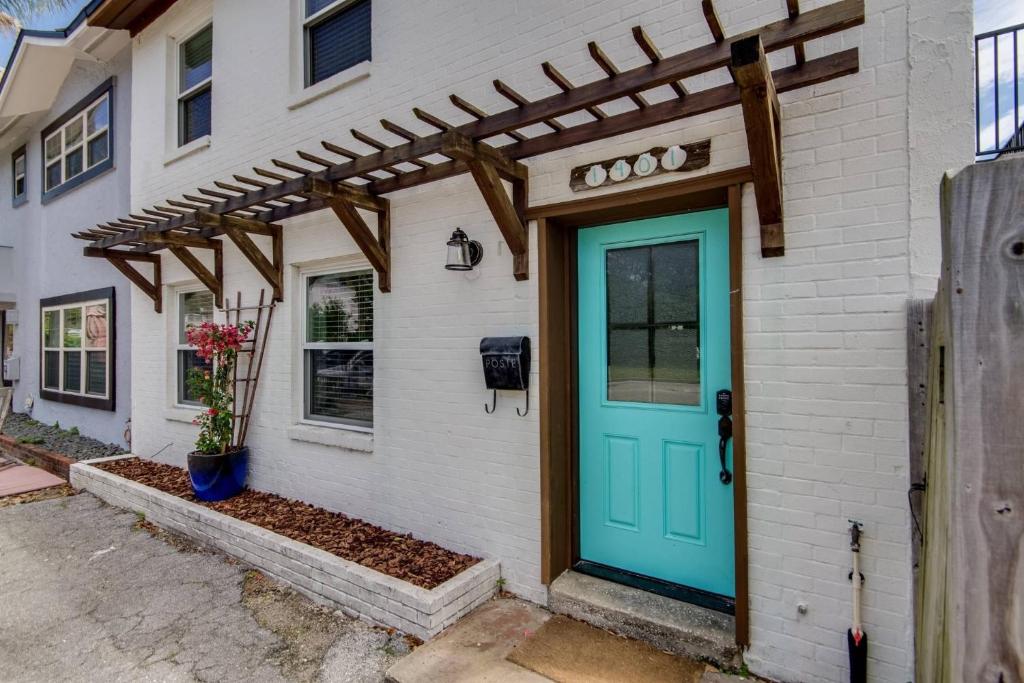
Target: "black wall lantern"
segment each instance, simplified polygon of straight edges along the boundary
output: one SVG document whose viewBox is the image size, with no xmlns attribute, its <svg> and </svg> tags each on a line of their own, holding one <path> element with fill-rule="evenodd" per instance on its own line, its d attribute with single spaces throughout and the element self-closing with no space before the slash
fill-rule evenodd
<svg viewBox="0 0 1024 683">
<path fill-rule="evenodd" d="M 475 240 L 470 240 L 465 232 L 460 228 L 456 228 L 447 244 L 448 250 L 446 269 L 456 271 L 470 271 L 481 262 L 483 254 L 482 244 Z"/>
</svg>

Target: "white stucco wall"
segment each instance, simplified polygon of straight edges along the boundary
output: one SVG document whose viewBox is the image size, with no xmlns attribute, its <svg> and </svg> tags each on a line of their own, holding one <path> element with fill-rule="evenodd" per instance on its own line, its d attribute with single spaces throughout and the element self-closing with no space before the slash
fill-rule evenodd
<svg viewBox="0 0 1024 683">
<path fill-rule="evenodd" d="M 10 281 L 20 319 L 14 338 L 14 352 L 21 360 L 21 379 L 14 384 L 13 408 L 24 412 L 26 398 L 33 398 L 32 418 L 48 423 L 58 422 L 65 430 L 75 425 L 82 434 L 121 445 L 131 409 L 131 350 L 130 287 L 128 281 L 104 260 L 82 258 L 82 248 L 88 243 L 72 238 L 70 234 L 126 214 L 129 206 L 130 161 L 129 124 L 131 117 L 131 48 L 126 47 L 108 63 L 83 59 L 75 62 L 50 110 L 36 117 L 36 122 L 30 129 L 4 135 L 0 142 L 0 220 L 14 245 Z M 115 287 L 115 411 L 87 408 L 40 399 L 40 299 L 82 292 L 107 287 Z M 112 96 L 114 168 L 42 204 L 42 150 L 41 131 L 111 77 L 116 78 Z M 23 145 L 27 145 L 27 203 L 12 208 L 11 153 Z"/>
<path fill-rule="evenodd" d="M 911 214 L 911 197 L 938 196 L 935 168 L 969 163 L 960 145 L 937 146 L 923 158 L 912 153 L 911 132 L 930 126 L 910 114 L 972 99 L 972 82 L 909 86 L 911 55 L 922 55 L 942 31 L 911 39 L 905 0 L 868 0 L 866 26 L 806 46 L 809 58 L 854 45 L 860 47 L 860 73 L 782 96 L 787 254 L 782 258 L 762 260 L 752 190 L 745 189 L 743 246 L 750 552 L 751 670 L 784 680 L 842 681 L 846 674 L 845 630 L 849 622 L 848 518 L 864 521 L 865 627 L 872 637 L 870 676 L 879 682 L 912 678 L 904 306 L 920 271 L 924 288 L 935 264 L 913 261 L 912 252 L 935 258 L 939 233 L 928 209 Z M 277 308 L 252 436 L 252 485 L 342 511 L 464 551 L 499 559 L 510 590 L 542 603 L 547 593 L 540 581 L 538 414 L 517 418 L 515 397 L 502 397 L 497 414 L 486 416 L 477 345 L 482 335 L 537 334 L 537 280 L 513 281 L 509 255 L 475 185 L 465 176 L 392 194 L 393 290 L 375 298 L 375 425 L 373 438 L 345 435 L 352 449 L 310 443 L 311 429 L 296 427 L 302 406 L 298 272 L 307 265 L 361 258 L 335 217 L 324 211 L 285 224 L 286 300 Z M 369 75 L 319 100 L 292 109 L 288 3 L 272 0 L 184 0 L 134 40 L 133 207 L 149 205 L 280 157 L 295 161 L 295 148 L 322 154 L 321 138 L 362 150 L 346 133 L 351 126 L 392 142 L 374 123 L 383 116 L 415 131 L 429 132 L 409 114 L 414 105 L 457 123 L 468 119 L 445 102 L 451 91 L 492 112 L 508 106 L 490 85 L 498 76 L 532 99 L 555 92 L 538 68 L 548 58 L 577 84 L 601 75 L 586 53 L 585 41 L 596 38 L 622 69 L 645 63 L 628 31 L 639 22 L 667 54 L 706 44 L 709 39 L 698 1 L 519 2 L 374 3 L 374 59 Z M 187 412 L 173 409 L 173 288 L 196 283 L 174 258 L 164 258 L 167 312 L 156 316 L 148 298 L 134 292 L 133 415 L 137 454 L 182 464 L 195 434 Z M 567 179 L 572 166 L 668 143 L 712 138 L 712 172 L 746 164 L 746 141 L 738 107 L 529 160 L 532 204 L 572 199 Z M 214 23 L 214 124 L 210 144 L 179 160 L 168 162 L 170 36 L 183 35 L 212 18 Z M 784 17 L 783 2 L 716 1 L 728 33 L 736 33 Z M 444 243 L 456 225 L 483 242 L 487 254 L 480 268 L 468 276 L 444 271 Z M 960 20 L 970 3 L 956 0 L 948 23 L 950 78 L 963 78 L 970 27 Z M 231 245 L 225 247 L 226 291 L 252 294 L 264 285 Z M 973 116 L 945 120 L 943 136 L 970 139 Z M 913 3 L 927 17 L 952 3 L 920 0 Z M 688 83 L 694 90 L 725 81 L 725 72 Z M 791 53 L 776 53 L 772 65 L 791 64 Z M 664 175 L 629 187 L 677 179 Z M 538 405 L 535 374 L 530 404 Z M 530 268 L 536 272 L 535 233 Z M 610 113 L 630 107 L 612 102 Z"/>
</svg>

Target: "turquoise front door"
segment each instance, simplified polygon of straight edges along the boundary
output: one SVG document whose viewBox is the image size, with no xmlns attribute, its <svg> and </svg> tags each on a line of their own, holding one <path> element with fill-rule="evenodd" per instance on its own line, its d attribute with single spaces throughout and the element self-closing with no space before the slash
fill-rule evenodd
<svg viewBox="0 0 1024 683">
<path fill-rule="evenodd" d="M 716 396 L 721 389 L 731 391 L 728 218 L 726 208 L 585 229 L 578 231 L 579 549 L 581 561 L 729 598 L 735 596 L 733 485 L 723 482 Z M 731 445 L 728 441 L 726 468 L 732 471 Z"/>
</svg>

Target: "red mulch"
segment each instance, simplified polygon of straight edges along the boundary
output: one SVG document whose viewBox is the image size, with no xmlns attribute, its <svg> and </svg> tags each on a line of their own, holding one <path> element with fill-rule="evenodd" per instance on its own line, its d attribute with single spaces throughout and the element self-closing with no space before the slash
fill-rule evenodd
<svg viewBox="0 0 1024 683">
<path fill-rule="evenodd" d="M 230 516 L 253 524 L 426 589 L 432 589 L 478 562 L 477 558 L 449 551 L 435 544 L 386 530 L 358 519 L 269 493 L 248 490 L 229 500 L 211 503 L 195 500 L 187 471 L 178 467 L 137 458 L 130 458 L 95 464 L 100 469 L 207 507 Z"/>
</svg>

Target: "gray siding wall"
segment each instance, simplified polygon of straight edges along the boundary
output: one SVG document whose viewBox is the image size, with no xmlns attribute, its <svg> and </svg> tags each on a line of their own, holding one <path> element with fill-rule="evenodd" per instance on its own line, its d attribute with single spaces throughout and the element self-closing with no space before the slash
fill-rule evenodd
<svg viewBox="0 0 1024 683">
<path fill-rule="evenodd" d="M 15 355 L 21 359 L 21 379 L 14 384 L 14 409 L 23 413 L 27 397 L 34 399 L 32 417 L 48 424 L 58 420 L 63 428 L 77 426 L 83 435 L 123 445 L 123 433 L 131 412 L 130 389 L 131 315 L 129 282 L 105 260 L 84 258 L 82 250 L 86 243 L 71 237 L 71 233 L 128 213 L 130 190 L 131 49 L 126 47 L 117 57 L 107 64 L 80 60 L 75 63 L 51 110 L 22 136 L 5 136 L 0 162 L 0 220 L 14 248 L 13 285 L 20 320 L 15 334 Z M 108 411 L 40 399 L 40 299 L 114 286 L 115 290 L 114 365 L 115 411 Z M 114 168 L 42 205 L 42 152 L 41 131 L 113 75 L 115 82 L 112 96 Z M 28 202 L 14 209 L 11 202 L 11 153 L 22 145 L 27 145 Z"/>
</svg>

